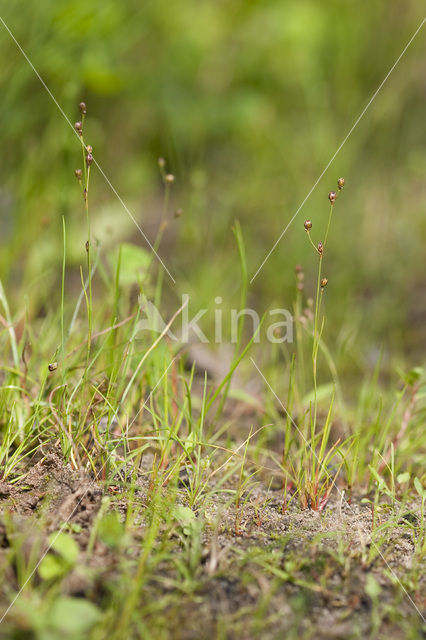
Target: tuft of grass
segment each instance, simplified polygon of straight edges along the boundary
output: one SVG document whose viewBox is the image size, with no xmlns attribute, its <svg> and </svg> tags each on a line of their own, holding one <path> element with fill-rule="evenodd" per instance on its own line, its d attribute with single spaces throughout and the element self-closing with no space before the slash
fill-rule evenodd
<svg viewBox="0 0 426 640">
<path fill-rule="evenodd" d="M 295 345 L 255 343 L 263 323 L 251 337 L 240 316 L 237 340 L 227 373 L 216 382 L 194 364 L 188 367 L 185 349 L 167 336 L 184 309 L 179 305 L 159 334 L 141 329 L 141 320 L 150 303 L 169 312 L 162 273 L 143 249 L 127 242 L 113 256 L 105 255 L 92 230 L 89 207 L 92 149 L 84 142 L 85 104 L 80 125 L 83 168 L 76 173 L 83 195 L 88 243 L 81 248 L 80 287 L 73 293 L 67 263 L 68 238 L 66 220 L 62 220 L 59 299 L 52 299 L 45 313 L 22 327 L 22 310 L 10 308 L 4 287 L 0 284 L 2 374 L 0 392 L 0 550 L 0 565 L 5 575 L 0 592 L 0 602 L 10 638 L 29 631 L 37 638 L 53 637 L 170 638 L 181 628 L 183 637 L 227 637 L 253 637 L 297 636 L 303 622 L 307 637 L 318 637 L 318 625 L 311 611 L 326 611 L 337 624 L 350 619 L 351 626 L 377 635 L 390 626 L 395 633 L 416 634 L 422 625 L 416 610 L 422 590 L 421 564 L 426 553 L 425 528 L 424 452 L 419 450 L 425 415 L 424 370 L 399 371 L 390 391 L 381 383 L 381 362 L 351 395 L 340 375 L 339 361 L 352 362 L 355 347 L 327 335 L 325 297 L 333 293 L 333 273 L 325 274 L 324 263 L 332 246 L 329 241 L 336 203 L 344 183 L 339 179 L 337 193 L 329 192 L 330 210 L 322 242 L 314 243 L 315 220 L 304 223 L 317 262 L 313 300 L 302 267 L 297 267 L 295 303 Z M 241 278 L 239 304 L 244 309 L 248 299 L 247 260 L 242 227 L 236 222 L 234 234 Z M 165 198 L 154 248 L 159 248 L 169 219 L 174 176 L 159 162 Z M 273 385 L 232 389 L 231 384 L 256 377 L 248 353 L 255 354 Z M 408 540 L 409 550 L 402 553 L 400 540 Z"/>
</svg>

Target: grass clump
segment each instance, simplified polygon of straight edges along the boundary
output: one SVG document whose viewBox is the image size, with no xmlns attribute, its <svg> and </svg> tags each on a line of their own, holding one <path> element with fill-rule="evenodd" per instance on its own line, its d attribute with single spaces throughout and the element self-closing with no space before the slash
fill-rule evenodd
<svg viewBox="0 0 426 640">
<path fill-rule="evenodd" d="M 128 243 L 106 256 L 92 231 L 89 186 L 95 159 L 85 137 L 86 104 L 80 103 L 81 120 L 74 125 L 81 142 L 83 168 L 74 171 L 83 195 L 87 240 L 80 249 L 82 265 L 75 281 L 67 269 L 67 223 L 63 218 L 63 256 L 57 294 L 41 316 L 27 321 L 26 310 L 10 308 L 3 284 L 0 289 L 2 369 L 1 388 L 0 566 L 4 576 L 0 593 L 2 623 L 9 637 L 127 638 L 258 637 L 322 637 L 322 627 L 348 638 L 391 633 L 396 637 L 415 637 L 421 630 L 422 565 L 426 550 L 424 516 L 424 453 L 418 448 L 425 411 L 423 372 L 419 367 L 399 376 L 396 391 L 382 392 L 380 361 L 356 393 L 347 393 L 348 379 L 340 377 L 337 359 L 350 362 L 357 348 L 326 332 L 325 296 L 333 293 L 333 270 L 325 271 L 333 214 L 345 182 L 341 177 L 329 195 L 330 211 L 321 242 L 312 240 L 317 223 L 306 219 L 304 226 L 317 263 L 313 299 L 304 295 L 308 287 L 302 267 L 297 267 L 294 309 L 295 343 L 257 341 L 264 319 L 250 337 L 241 315 L 226 373 L 216 381 L 189 354 L 190 348 L 170 336 L 187 303 L 178 306 L 159 331 L 144 324 L 147 310 L 167 307 L 163 272 L 142 247 Z M 175 178 L 161 158 L 159 165 L 164 191 L 163 208 L 153 249 L 158 251 L 170 219 L 170 197 Z M 234 232 L 241 276 L 239 307 L 244 310 L 249 299 L 246 253 L 241 225 L 235 223 Z M 261 382 L 253 392 L 244 380 Z M 70 291 L 79 282 L 76 296 Z"/>
</svg>

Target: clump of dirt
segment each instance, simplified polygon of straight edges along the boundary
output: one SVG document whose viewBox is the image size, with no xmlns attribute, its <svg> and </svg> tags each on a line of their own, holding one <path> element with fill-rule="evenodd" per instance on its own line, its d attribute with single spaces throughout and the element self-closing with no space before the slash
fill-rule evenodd
<svg viewBox="0 0 426 640">
<path fill-rule="evenodd" d="M 84 538 L 88 537 L 91 525 L 99 508 L 101 499 L 104 492 L 103 488 L 86 473 L 73 470 L 70 465 L 65 465 L 61 456 L 55 453 L 49 453 L 36 462 L 18 482 L 0 482 L 0 513 L 6 511 L 11 516 L 24 518 L 34 516 L 41 522 L 44 530 L 47 534 L 58 529 L 65 521 L 80 526 L 83 532 L 81 543 L 85 542 Z"/>
</svg>

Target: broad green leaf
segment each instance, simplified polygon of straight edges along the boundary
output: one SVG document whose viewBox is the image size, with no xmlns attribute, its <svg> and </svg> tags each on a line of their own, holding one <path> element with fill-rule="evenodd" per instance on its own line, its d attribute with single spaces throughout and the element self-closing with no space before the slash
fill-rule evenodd
<svg viewBox="0 0 426 640">
<path fill-rule="evenodd" d="M 70 569 L 70 565 L 65 562 L 62 558 L 49 553 L 43 559 L 38 569 L 38 572 L 42 580 L 53 580 L 61 577 L 65 575 Z"/>
<path fill-rule="evenodd" d="M 51 548 L 55 551 L 70 565 L 74 565 L 78 559 L 79 549 L 77 542 L 69 535 L 62 532 L 58 533 L 54 533 L 49 536 L 49 541 Z"/>
<path fill-rule="evenodd" d="M 403 484 L 410 481 L 410 474 L 409 472 L 405 472 L 400 474 L 397 477 L 397 481 L 399 484 Z"/>
<path fill-rule="evenodd" d="M 70 597 L 60 597 L 53 603 L 49 618 L 49 627 L 53 629 L 57 632 L 63 634 L 65 638 L 82 638 L 85 633 L 89 631 L 98 620 L 101 614 L 98 608 L 89 601 Z"/>
<path fill-rule="evenodd" d="M 196 524 L 196 517 L 193 511 L 188 507 L 177 505 L 173 509 L 173 517 L 179 524 L 182 528 L 185 535 L 190 535 L 193 529 Z"/>
<path fill-rule="evenodd" d="M 412 369 L 411 369 L 405 377 L 405 380 L 407 384 L 412 385 L 416 383 L 423 376 L 424 372 L 422 367 L 416 367 Z"/>
<path fill-rule="evenodd" d="M 79 549 L 77 544 L 71 536 L 61 532 L 59 534 L 56 532 L 49 536 L 49 542 L 51 549 L 41 562 L 38 570 L 40 577 L 44 580 L 49 580 L 58 578 L 64 575 L 75 566 L 78 558 Z"/>
</svg>

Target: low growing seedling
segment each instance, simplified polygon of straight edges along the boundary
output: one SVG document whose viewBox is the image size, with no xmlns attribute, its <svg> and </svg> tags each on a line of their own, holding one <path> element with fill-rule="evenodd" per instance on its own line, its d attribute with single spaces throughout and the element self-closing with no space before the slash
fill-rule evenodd
<svg viewBox="0 0 426 640">
<path fill-rule="evenodd" d="M 59 531 L 51 534 L 48 539 L 50 550 L 43 559 L 38 569 L 38 573 L 43 580 L 56 580 L 62 578 L 76 566 L 79 554 L 79 550 L 78 545 L 70 535 Z"/>
</svg>

